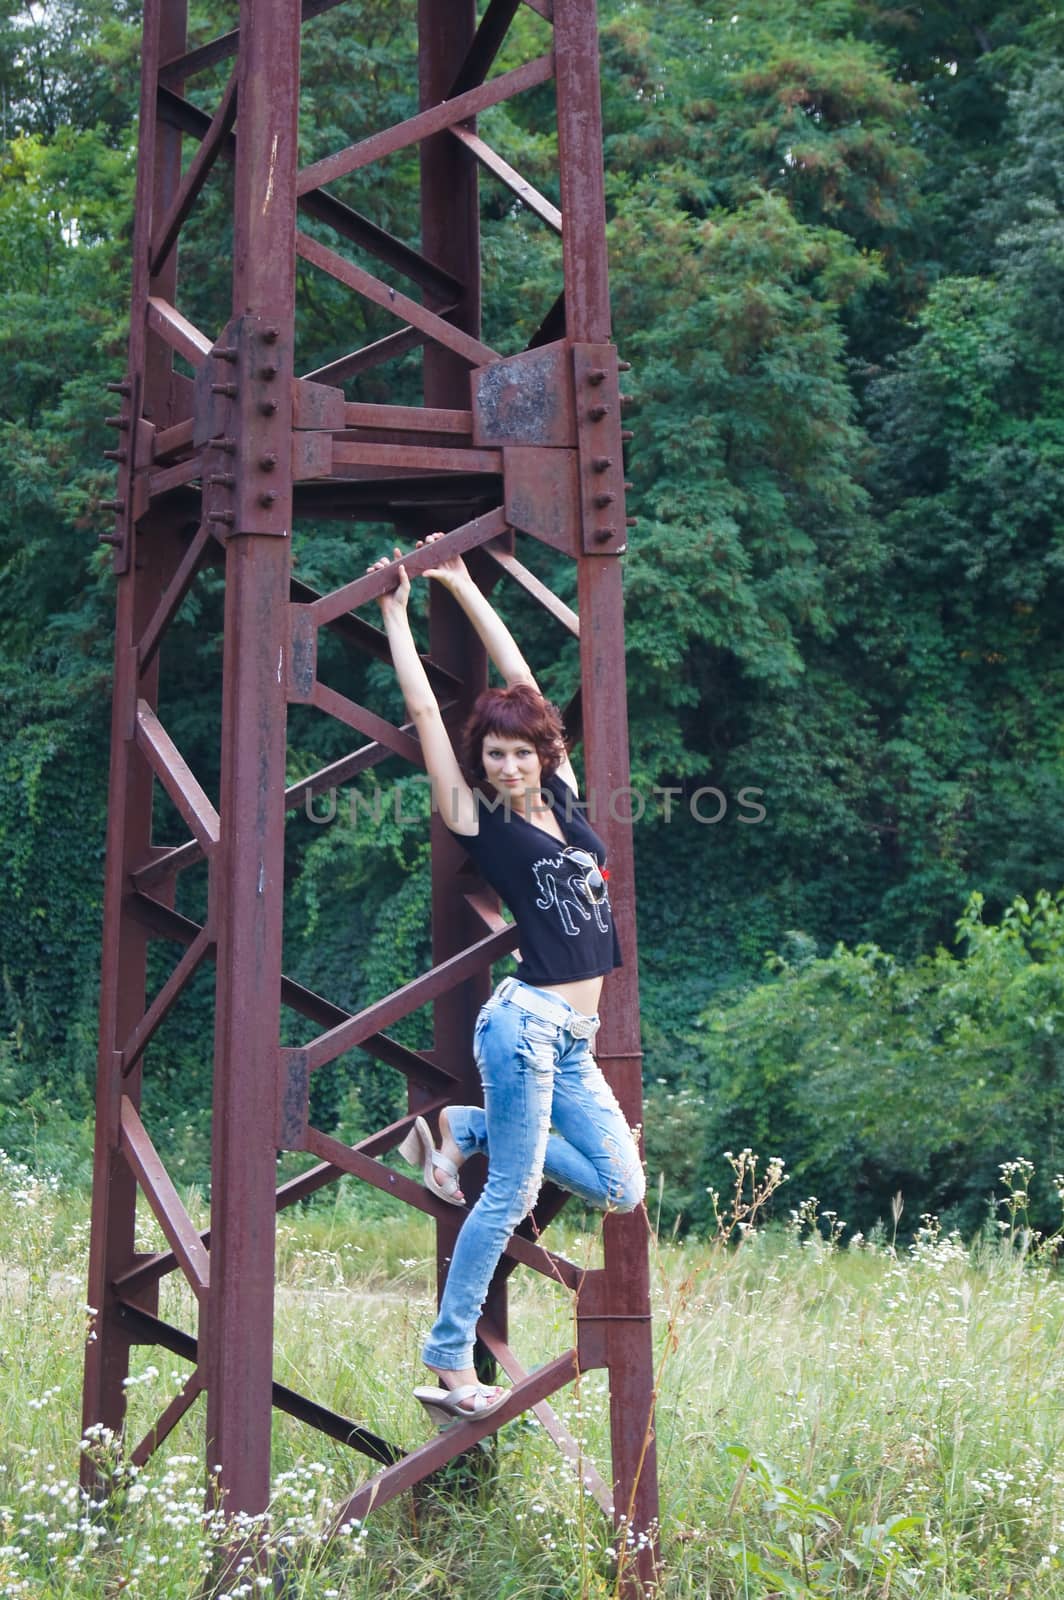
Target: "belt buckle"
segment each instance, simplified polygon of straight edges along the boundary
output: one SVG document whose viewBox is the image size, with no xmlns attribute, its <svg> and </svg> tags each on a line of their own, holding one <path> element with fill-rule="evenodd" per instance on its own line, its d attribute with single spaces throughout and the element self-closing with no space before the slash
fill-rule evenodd
<svg viewBox="0 0 1064 1600">
<path fill-rule="evenodd" d="M 575 1038 L 590 1038 L 597 1032 L 598 1024 L 598 1019 L 575 1014 L 566 1024 L 568 1030 Z"/>
</svg>

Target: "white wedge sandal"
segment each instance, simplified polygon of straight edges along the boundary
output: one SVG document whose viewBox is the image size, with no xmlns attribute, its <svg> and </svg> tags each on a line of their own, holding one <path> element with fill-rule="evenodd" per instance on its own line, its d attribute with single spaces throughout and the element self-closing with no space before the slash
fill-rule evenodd
<svg viewBox="0 0 1064 1600">
<path fill-rule="evenodd" d="M 425 1119 L 417 1115 L 411 1128 L 397 1148 L 400 1155 L 413 1166 L 421 1168 L 424 1186 L 439 1199 L 456 1206 L 465 1207 L 465 1199 L 460 1190 L 457 1165 L 434 1147 L 430 1131 Z M 434 1168 L 446 1175 L 443 1180 L 437 1179 Z"/>
</svg>

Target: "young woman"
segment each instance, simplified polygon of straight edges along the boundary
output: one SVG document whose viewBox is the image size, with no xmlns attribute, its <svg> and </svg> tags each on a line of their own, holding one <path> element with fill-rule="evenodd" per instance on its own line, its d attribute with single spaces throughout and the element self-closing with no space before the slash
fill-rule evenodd
<svg viewBox="0 0 1064 1600">
<path fill-rule="evenodd" d="M 521 956 L 516 978 L 504 979 L 478 1015 L 472 1044 L 484 1091 L 484 1107 L 454 1106 L 441 1113 L 438 1148 L 424 1120 L 418 1118 L 399 1151 L 421 1168 L 428 1189 L 451 1204 L 465 1205 L 457 1177 L 462 1161 L 478 1150 L 488 1156 L 488 1181 L 459 1233 L 436 1322 L 421 1353 L 441 1387 L 415 1389 L 415 1395 L 437 1420 L 485 1416 L 506 1402 L 508 1391 L 478 1383 L 473 1364 L 474 1334 L 490 1281 L 509 1237 L 534 1205 L 544 1176 L 597 1208 L 629 1211 L 643 1201 L 644 1180 L 635 1141 L 591 1050 L 603 977 L 621 961 L 606 885 L 604 845 L 583 817 L 557 711 L 542 695 L 513 637 L 457 557 L 425 573 L 448 590 L 464 610 L 507 686 L 480 695 L 466 729 L 463 772 L 412 638 L 407 611 L 411 583 L 400 565 L 397 587 L 379 601 L 399 683 L 418 734 L 438 810 L 515 917 Z"/>
</svg>

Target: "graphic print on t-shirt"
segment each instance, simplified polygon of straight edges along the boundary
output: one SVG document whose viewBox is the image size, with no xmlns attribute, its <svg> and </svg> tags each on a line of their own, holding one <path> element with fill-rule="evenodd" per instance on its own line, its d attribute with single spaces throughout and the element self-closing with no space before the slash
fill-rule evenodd
<svg viewBox="0 0 1064 1600">
<path fill-rule="evenodd" d="M 559 913 L 564 931 L 569 937 L 577 937 L 580 930 L 573 917 L 574 910 L 586 925 L 593 916 L 599 931 L 605 934 L 610 929 L 603 916 L 601 907 L 609 905 L 608 896 L 604 894 L 600 902 L 591 901 L 581 893 L 581 887 L 586 877 L 586 869 L 582 869 L 562 852 L 553 857 L 543 857 L 533 863 L 532 870 L 540 894 L 535 903 L 537 908 L 546 911 L 553 905 Z"/>
</svg>

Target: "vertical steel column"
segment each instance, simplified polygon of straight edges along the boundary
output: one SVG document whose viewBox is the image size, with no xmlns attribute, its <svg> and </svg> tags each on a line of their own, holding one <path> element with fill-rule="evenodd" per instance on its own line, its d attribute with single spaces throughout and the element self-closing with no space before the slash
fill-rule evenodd
<svg viewBox="0 0 1064 1600">
<path fill-rule="evenodd" d="M 139 677 L 136 644 L 164 589 L 174 561 L 171 518 L 153 518 L 153 534 L 138 551 L 132 495 L 127 488 L 123 519 L 127 534 L 117 565 L 116 631 L 103 926 L 96 1124 L 88 1302 L 97 1311 L 93 1338 L 86 1348 L 82 1427 L 101 1424 L 118 1433 L 124 1422 L 130 1340 L 118 1323 L 113 1281 L 133 1263 L 137 1180 L 119 1155 L 121 1095 L 139 1106 L 142 1080 L 139 1062 L 123 1079 L 121 1051 L 144 1010 L 148 934 L 126 909 L 130 872 L 149 859 L 152 821 L 152 773 L 134 748 L 134 715 L 138 695 L 154 707 L 157 697 L 158 659 Z M 148 275 L 152 217 L 164 214 L 181 178 L 181 135 L 156 121 L 156 91 L 159 60 L 179 55 L 186 42 L 185 0 L 149 0 L 145 7 L 130 330 L 123 411 L 127 423 L 118 436 L 127 455 L 132 450 L 140 397 L 133 385 L 144 381 L 143 407 L 164 420 L 169 403 L 170 355 L 155 345 L 148 351 L 146 316 L 148 295 L 157 291 L 172 297 L 176 273 L 175 255 L 156 279 Z M 90 1479 L 93 1466 L 86 1460 L 82 1473 Z"/>
<path fill-rule="evenodd" d="M 276 1118 L 283 901 L 286 690 L 291 512 L 290 445 L 270 479 L 271 516 L 255 515 L 254 479 L 265 440 L 273 441 L 278 412 L 290 437 L 295 265 L 293 247 L 300 57 L 300 0 L 241 0 L 233 288 L 234 318 L 245 320 L 236 342 L 238 508 L 227 548 L 219 849 L 213 879 L 218 934 L 209 1316 L 206 1335 L 208 1465 L 218 1469 L 218 1488 L 228 1505 L 248 1513 L 264 1510 L 269 1498 L 274 1279 Z M 273 398 L 249 403 L 269 371 Z M 268 364 L 256 332 L 273 333 Z"/>
<path fill-rule="evenodd" d="M 478 178 L 476 163 L 468 151 L 446 132 L 424 141 L 420 147 L 422 251 L 463 285 L 461 300 L 450 320 L 470 334 L 479 337 L 481 316 Z M 465 59 L 476 30 L 476 0 L 418 0 L 420 105 L 431 106 L 446 98 Z M 484 931 L 465 901 L 458 876 L 465 853 L 437 815 L 432 818 L 432 950 L 434 964 L 443 961 L 471 943 Z M 458 703 L 448 719 L 455 738 L 474 700 L 487 683 L 487 662 L 484 650 L 452 597 L 434 585 L 430 597 L 430 654 L 463 683 Z M 435 1058 L 465 1084 L 455 1099 L 478 1101 L 479 1087 L 470 1049 L 476 1012 L 487 996 L 491 980 L 487 971 L 454 988 L 433 1003 Z M 469 364 L 439 346 L 429 343 L 424 352 L 423 393 L 426 406 L 462 409 L 470 404 Z M 441 1288 L 460 1219 L 457 1214 L 442 1220 L 437 1229 L 437 1275 Z M 505 1291 L 489 1304 L 504 1326 Z M 470 1173 L 465 1187 L 475 1197 L 475 1181 Z"/>
<path fill-rule="evenodd" d="M 481 319 L 480 248 L 477 163 L 469 151 L 445 132 L 423 140 L 420 146 L 422 250 L 429 259 L 452 274 L 464 286 L 460 303 L 448 319 L 468 333 L 479 336 Z M 476 31 L 476 0 L 419 0 L 419 89 L 422 108 L 446 99 L 465 59 Z M 469 406 L 469 366 L 464 360 L 430 342 L 424 352 L 425 405 L 462 408 Z M 438 307 L 440 302 L 426 292 L 426 305 Z"/>
<path fill-rule="evenodd" d="M 578 564 L 585 769 L 588 792 L 595 800 L 600 827 L 608 843 L 611 865 L 611 896 L 624 944 L 625 965 L 611 976 L 607 986 L 598 1055 L 631 1123 L 642 1123 L 641 1058 L 635 928 L 634 864 L 631 829 L 616 822 L 624 815 L 629 769 L 621 565 L 616 553 L 582 555 Z M 595 0 L 555 0 L 554 10 L 567 336 L 572 343 L 605 344 L 611 331 L 607 259 L 598 37 Z M 604 1234 L 607 1320 L 606 1347 L 609 1372 L 615 1515 L 629 1519 L 626 1528 L 653 1536 L 634 1558 L 640 1580 L 650 1582 L 655 1568 L 658 1506 L 653 1407 L 654 1370 L 651 1331 L 646 1217 L 642 1212 L 606 1219 Z"/>
</svg>

